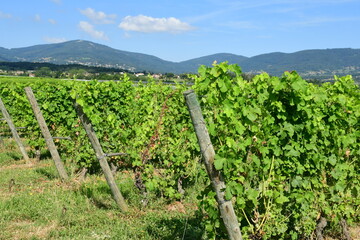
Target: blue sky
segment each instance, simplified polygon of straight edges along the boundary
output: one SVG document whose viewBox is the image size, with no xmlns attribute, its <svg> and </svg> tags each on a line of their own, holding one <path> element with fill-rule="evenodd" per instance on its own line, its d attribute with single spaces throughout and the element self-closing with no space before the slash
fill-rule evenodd
<svg viewBox="0 0 360 240">
<path fill-rule="evenodd" d="M 106 45 L 117 49 L 154 55 L 163 59 L 176 62 L 217 53 L 232 53 L 249 57 L 270 52 L 284 52 L 288 53 L 308 49 L 345 48 L 360 48 L 360 0 L 253 0 L 245 1 L 223 0 L 184 0 L 180 1 L 168 0 L 133 0 L 129 1 L 113 0 L 3 0 L 0 5 L 0 47 L 13 48 L 80 39 L 87 40 Z"/>
</svg>

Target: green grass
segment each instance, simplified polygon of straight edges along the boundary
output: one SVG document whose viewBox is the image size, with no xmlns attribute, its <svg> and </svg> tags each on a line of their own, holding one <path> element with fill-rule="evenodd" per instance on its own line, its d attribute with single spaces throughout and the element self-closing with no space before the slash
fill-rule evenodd
<svg viewBox="0 0 360 240">
<path fill-rule="evenodd" d="M 196 213 L 196 203 L 197 188 L 191 189 L 183 201 L 169 203 L 165 199 L 149 196 L 149 204 L 144 208 L 141 202 L 142 198 L 134 185 L 131 174 L 125 171 L 116 175 L 116 180 L 130 208 L 129 213 L 122 213 L 111 197 L 110 190 L 103 176 L 97 175 L 88 176 L 84 181 L 80 181 L 74 177 L 67 182 L 61 182 L 57 176 L 56 169 L 50 159 L 28 165 L 23 161 L 15 146 L 12 142 L 6 141 L 0 148 L 0 239 L 113 239 L 200 239 L 204 232 Z M 10 189 L 9 185 L 12 178 L 16 184 Z"/>
</svg>

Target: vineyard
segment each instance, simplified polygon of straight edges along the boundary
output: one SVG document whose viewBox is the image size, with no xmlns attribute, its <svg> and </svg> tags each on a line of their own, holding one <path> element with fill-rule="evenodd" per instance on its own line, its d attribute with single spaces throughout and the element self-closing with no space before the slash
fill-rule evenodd
<svg viewBox="0 0 360 240">
<path fill-rule="evenodd" d="M 243 239 L 316 239 L 327 233 L 337 236 L 346 236 L 347 227 L 360 222 L 360 90 L 350 76 L 335 78 L 335 82 L 317 85 L 306 82 L 295 72 L 285 72 L 282 77 L 272 77 L 265 73 L 256 76 L 249 82 L 241 77 L 241 69 L 236 65 L 221 63 L 210 67 L 200 66 L 199 74 L 193 77 L 195 84 L 191 87 L 197 95 L 215 153 L 214 167 L 227 186 L 222 190 L 225 200 L 233 204 Z M 199 179 L 206 179 L 206 171 L 201 160 L 200 148 L 183 94 L 190 87 L 184 84 L 168 85 L 149 78 L 147 82 L 133 84 L 126 75 L 119 81 L 100 82 L 95 80 L 86 82 L 63 80 L 16 78 L 0 78 L 0 96 L 15 125 L 23 128 L 20 132 L 30 158 L 48 158 L 49 154 L 40 128 L 25 92 L 25 87 L 31 87 L 69 177 L 85 173 L 91 176 L 102 173 L 101 159 L 95 154 L 75 106 L 80 107 L 89 120 L 113 171 L 131 173 L 140 198 L 146 202 L 150 195 L 172 202 L 182 200 L 193 186 L 199 183 Z M 205 187 L 198 195 L 199 202 L 198 211 L 204 231 L 203 239 L 227 239 L 227 231 L 218 208 L 219 202 L 209 180 L 205 180 Z M 7 128 L 6 122 L 2 121 L 2 129 Z"/>
</svg>

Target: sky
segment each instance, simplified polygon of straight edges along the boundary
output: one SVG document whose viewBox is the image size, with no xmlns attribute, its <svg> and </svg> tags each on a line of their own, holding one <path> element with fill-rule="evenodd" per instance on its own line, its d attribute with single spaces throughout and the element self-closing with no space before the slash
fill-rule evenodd
<svg viewBox="0 0 360 240">
<path fill-rule="evenodd" d="M 0 47 L 9 48 L 26 47 L 41 44 L 56 43 L 73 40 L 86 40 L 105 45 L 116 49 L 153 55 L 168 61 L 178 62 L 218 53 L 231 53 L 248 57 L 273 52 L 280 52 L 289 53 L 309 49 L 344 48 L 360 48 L 360 0 L 201 0 L 126 0 L 2 0 L 0 6 Z"/>
</svg>

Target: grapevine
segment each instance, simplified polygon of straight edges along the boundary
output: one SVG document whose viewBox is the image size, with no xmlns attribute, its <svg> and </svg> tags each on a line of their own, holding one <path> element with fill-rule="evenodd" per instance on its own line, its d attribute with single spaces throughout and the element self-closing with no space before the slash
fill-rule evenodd
<svg viewBox="0 0 360 240">
<path fill-rule="evenodd" d="M 221 63 L 211 67 L 201 66 L 193 87 L 198 95 L 211 139 L 216 153 L 215 168 L 222 172 L 226 184 L 225 195 L 227 199 L 233 201 L 244 239 L 298 239 L 311 237 L 320 219 L 327 219 L 330 228 L 339 228 L 339 223 L 345 220 L 349 223 L 360 221 L 360 189 L 360 91 L 351 76 L 335 77 L 335 82 L 316 85 L 306 82 L 295 72 L 285 72 L 280 78 L 263 73 L 256 76 L 250 81 L 243 80 L 240 66 Z M 34 91 L 52 135 L 70 137 L 71 141 L 60 140 L 56 142 L 59 152 L 73 175 L 84 167 L 91 173 L 97 173 L 100 169 L 85 133 L 82 129 L 72 103 L 75 98 L 90 119 L 105 152 L 123 152 L 128 154 L 111 159 L 119 169 L 132 169 L 141 176 L 141 183 L 146 190 L 169 199 L 180 199 L 186 186 L 195 183 L 195 179 L 204 170 L 198 165 L 199 149 L 182 93 L 189 87 L 182 85 L 170 86 L 149 78 L 148 82 L 133 84 L 125 74 L 120 81 L 99 82 L 95 80 L 87 82 L 39 79 L 34 81 L 27 79 L 12 80 L 0 79 L 0 94 L 16 126 L 26 127 L 28 145 L 33 157 L 37 149 L 45 150 L 45 145 L 24 92 L 24 87 L 30 86 Z M 200 209 L 208 238 L 223 238 L 225 234 L 217 207 L 214 193 L 208 185 L 200 195 Z"/>
</svg>

